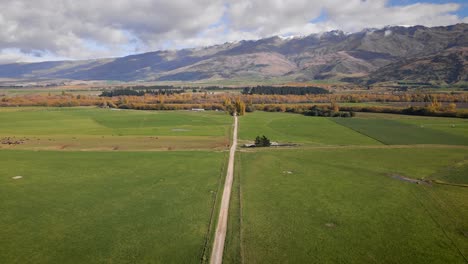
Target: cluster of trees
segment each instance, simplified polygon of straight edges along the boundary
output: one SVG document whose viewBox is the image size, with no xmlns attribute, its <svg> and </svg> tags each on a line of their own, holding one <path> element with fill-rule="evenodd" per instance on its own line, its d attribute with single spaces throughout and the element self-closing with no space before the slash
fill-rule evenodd
<svg viewBox="0 0 468 264">
<path fill-rule="evenodd" d="M 127 89 L 140 90 L 167 90 L 180 89 L 180 88 L 172 86 L 173 85 L 156 85 L 148 86 L 139 85 L 135 86 L 132 86 L 126 87 Z"/>
<path fill-rule="evenodd" d="M 232 115 L 236 114 L 239 116 L 245 115 L 246 109 L 246 104 L 239 98 L 238 98 L 233 102 L 228 98 L 227 97 L 223 103 L 224 108 L 225 106 L 226 111 Z"/>
<path fill-rule="evenodd" d="M 334 117 L 346 117 L 344 118 L 350 117 L 354 117 L 356 112 L 352 111 L 340 111 L 337 105 L 333 103 L 330 107 L 324 106 L 320 107 L 316 105 L 315 105 L 311 107 L 303 113 L 304 115 L 309 116 L 315 116 Z"/>
<path fill-rule="evenodd" d="M 117 105 L 116 104 L 117 108 L 124 109 L 147 110 L 190 110 L 195 108 L 199 109 L 214 110 L 224 111 L 225 109 L 223 105 L 221 104 L 156 104 L 134 103 L 129 103 L 127 104 L 123 104 Z M 107 104 L 110 108 L 108 101 Z"/>
<path fill-rule="evenodd" d="M 307 98 L 308 102 L 316 103 L 336 101 L 342 103 L 378 102 L 431 102 L 434 98 L 441 102 L 468 102 L 468 94 L 461 92 L 443 93 L 439 93 L 399 92 L 354 92 L 352 93 L 329 94 L 325 95 L 308 95 Z M 298 100 L 294 97 L 290 99 Z"/>
<path fill-rule="evenodd" d="M 102 97 L 106 97 L 123 96 L 144 96 L 145 94 L 145 92 L 143 91 L 139 91 L 131 89 L 114 89 L 116 90 L 104 91 L 98 96 Z"/>
<path fill-rule="evenodd" d="M 433 107 L 428 106 L 420 107 L 412 106 L 405 108 L 392 107 L 378 106 L 344 106 L 340 108 L 343 110 L 359 112 L 385 113 L 396 114 L 412 115 L 427 116 L 452 117 L 464 118 L 468 118 L 468 111 L 456 111 L 456 109 L 450 109 L 450 107 L 446 108 L 442 108 L 436 111 Z"/>
<path fill-rule="evenodd" d="M 144 93 L 145 96 L 137 95 L 134 97 L 141 97 L 148 103 L 223 103 L 227 98 L 233 102 L 239 97 L 241 101 L 246 102 L 246 109 L 249 105 L 264 104 L 290 104 L 313 103 L 328 103 L 332 102 L 343 103 L 378 102 L 402 102 L 429 103 L 435 100 L 447 103 L 453 102 L 455 103 L 468 102 L 468 94 L 455 92 L 453 93 L 400 93 L 396 94 L 392 93 L 376 93 L 360 92 L 333 94 L 316 94 L 296 95 L 292 94 L 288 95 L 270 94 L 244 94 L 238 95 L 230 93 L 183 93 L 182 90 L 168 90 L 169 92 L 162 90 L 157 93 Z M 136 98 L 128 98 L 134 101 L 138 101 L 143 100 Z"/>
<path fill-rule="evenodd" d="M 64 93 L 61 95 L 25 95 L 9 97 L 4 96 L 0 100 L 0 107 L 5 106 L 35 106 L 58 107 L 62 107 L 85 106 L 94 106 L 98 105 L 101 99 L 94 96 L 79 95 L 75 96 L 68 94 Z"/>
<path fill-rule="evenodd" d="M 148 89 L 140 90 L 134 89 L 127 88 L 123 89 L 116 89 L 108 91 L 102 91 L 102 93 L 98 96 L 102 97 L 106 97 L 127 96 L 143 96 L 147 94 L 156 95 L 167 95 L 180 94 L 184 92 L 184 90 L 182 89 Z"/>
<path fill-rule="evenodd" d="M 316 87 L 297 87 L 283 86 L 279 87 L 271 86 L 257 86 L 255 87 L 247 87 L 243 89 L 242 93 L 252 95 L 252 94 L 273 95 L 296 95 L 317 94 L 327 94 L 330 92 L 324 88 Z"/>
<path fill-rule="evenodd" d="M 446 107 L 442 107 L 437 110 L 431 106 L 424 106 L 420 107 L 414 106 L 406 107 L 378 106 L 339 106 L 339 112 L 331 110 L 329 106 L 325 105 L 316 105 L 312 106 L 309 104 L 290 104 L 286 105 L 282 104 L 269 104 L 267 105 L 254 105 L 255 109 L 260 111 L 275 112 L 286 112 L 303 114 L 313 116 L 349 117 L 355 116 L 355 112 L 362 112 L 385 113 L 411 115 L 433 116 L 448 117 L 468 118 L 468 111 L 464 110 L 457 111 L 455 104 L 450 104 Z"/>
<path fill-rule="evenodd" d="M 255 142 L 255 147 L 267 147 L 271 146 L 271 142 L 270 141 L 267 137 L 263 135 L 262 137 L 258 136 L 256 137 Z"/>
<path fill-rule="evenodd" d="M 235 88 L 216 86 L 198 86 L 200 87 L 188 86 L 184 87 L 184 86 L 161 85 L 154 85 L 150 86 L 136 85 L 138 86 L 119 87 L 114 87 L 115 90 L 125 90 L 144 91 L 148 94 L 163 94 L 163 92 L 167 93 L 169 91 L 178 91 L 179 93 L 186 92 L 194 92 L 192 93 L 203 92 L 222 91 L 229 90 L 236 91 L 240 91 L 244 88 Z M 132 93 L 128 95 L 133 95 Z"/>
</svg>

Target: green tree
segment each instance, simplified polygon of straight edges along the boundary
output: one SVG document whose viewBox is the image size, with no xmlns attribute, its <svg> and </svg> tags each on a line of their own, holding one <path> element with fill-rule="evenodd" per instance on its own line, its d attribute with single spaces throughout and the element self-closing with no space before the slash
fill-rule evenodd
<svg viewBox="0 0 468 264">
<path fill-rule="evenodd" d="M 271 142 L 270 141 L 267 137 L 263 135 L 262 137 L 258 136 L 256 137 L 255 142 L 255 146 L 258 147 L 267 147 L 271 146 Z"/>
<path fill-rule="evenodd" d="M 264 147 L 268 147 L 271 146 L 271 142 L 270 141 L 267 137 L 263 135 L 262 139 L 261 140 Z"/>
<path fill-rule="evenodd" d="M 255 140 L 255 146 L 261 146 L 262 145 L 262 141 L 260 136 L 257 136 Z"/>
</svg>

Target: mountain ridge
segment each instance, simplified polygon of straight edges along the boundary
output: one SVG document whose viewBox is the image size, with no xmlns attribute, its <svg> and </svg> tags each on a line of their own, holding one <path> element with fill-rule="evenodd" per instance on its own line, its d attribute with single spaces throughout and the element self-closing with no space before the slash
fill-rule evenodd
<svg viewBox="0 0 468 264">
<path fill-rule="evenodd" d="M 0 78 L 9 78 L 93 80 L 146 81 L 193 81 L 211 79 L 254 78 L 258 79 L 283 78 L 299 81 L 305 81 L 321 79 L 346 80 L 350 79 L 362 83 L 372 83 L 395 80 L 434 81 L 444 83 L 463 82 L 467 80 L 467 57 L 465 51 L 455 60 L 463 68 L 450 67 L 442 68 L 440 62 L 423 59 L 429 56 L 444 56 L 448 53 L 468 47 L 468 24 L 455 24 L 457 25 L 434 27 L 414 26 L 410 27 L 390 26 L 379 29 L 365 29 L 359 32 L 348 34 L 338 30 L 305 36 L 288 38 L 282 38 L 277 36 L 256 40 L 245 40 L 206 47 L 177 50 L 163 50 L 131 55 L 123 57 L 75 61 L 59 61 L 32 63 L 13 63 L 0 65 Z M 435 71 L 427 70 L 402 71 L 398 74 L 387 74 L 406 63 L 406 68 L 417 65 L 419 68 L 423 62 L 436 66 L 438 73 L 429 78 L 423 74 Z M 456 74 L 448 71 L 457 71 L 457 77 L 442 77 Z M 412 60 L 421 62 L 418 64 L 410 64 Z"/>
</svg>

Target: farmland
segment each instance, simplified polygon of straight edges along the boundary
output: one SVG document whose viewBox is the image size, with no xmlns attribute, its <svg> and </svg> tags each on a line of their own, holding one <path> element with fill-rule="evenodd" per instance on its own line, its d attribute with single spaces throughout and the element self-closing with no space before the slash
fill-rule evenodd
<svg viewBox="0 0 468 264">
<path fill-rule="evenodd" d="M 312 117 L 289 113 L 271 113 L 258 111 L 239 117 L 239 143 L 249 143 L 258 135 L 265 135 L 274 142 L 293 143 L 293 147 L 238 148 L 223 263 L 465 263 L 468 252 L 468 203 L 467 179 L 468 123 L 465 119 L 408 116 L 368 113 L 359 113 L 353 118 Z M 225 173 L 233 118 L 223 112 L 159 111 L 114 110 L 89 107 L 64 108 L 19 107 L 0 109 L 0 207 L 1 240 L 0 263 L 206 263 L 209 256 Z"/>
<path fill-rule="evenodd" d="M 146 150 L 209 149 L 224 149 L 229 142 L 229 135 L 230 119 L 226 114 L 219 112 L 213 112 L 199 113 L 184 111 L 152 112 L 144 111 L 123 110 L 117 111 L 108 109 L 88 108 L 2 108 L 0 112 L 0 139 L 16 137 L 10 141 L 24 140 L 22 144 L 9 145 L 5 144 L 0 145 L 3 148 L 46 150 Z"/>
<path fill-rule="evenodd" d="M 466 163 L 467 156 L 466 139 L 466 120 L 418 117 L 378 114 L 361 114 L 351 119 L 308 117 L 310 121 L 303 119 L 299 125 L 294 117 L 287 114 L 278 114 L 268 119 L 266 113 L 255 113 L 240 119 L 240 129 L 241 139 L 247 139 L 262 130 L 273 140 L 281 141 L 287 138 L 294 138 L 302 146 L 295 148 L 256 149 L 243 149 L 238 155 L 225 258 L 225 263 L 461 263 L 465 263 L 468 252 L 467 226 L 468 212 L 468 192 L 465 187 L 426 183 L 416 184 L 409 179 L 440 180 L 453 183 L 467 184 Z M 364 140 L 352 134 L 348 134 L 346 143 L 339 137 L 350 130 L 360 135 L 379 139 L 366 145 Z M 300 138 L 297 131 L 283 129 L 294 125 L 308 127 L 307 134 Z M 321 136 L 326 146 L 311 144 L 310 139 Z M 397 125 L 407 134 L 391 137 L 399 130 L 391 130 L 392 125 Z M 330 134 L 320 134 L 321 130 L 329 121 Z M 425 129 L 417 130 L 421 124 L 426 124 Z M 338 123 L 342 128 L 334 128 Z"/>
<path fill-rule="evenodd" d="M 337 123 L 389 145 L 408 144 L 438 144 L 461 145 L 468 145 L 468 123 L 465 119 L 445 118 L 408 117 L 395 115 L 383 114 L 378 115 L 374 114 L 360 114 L 358 118 L 348 119 L 338 118 L 333 120 Z"/>
<path fill-rule="evenodd" d="M 312 118 L 296 114 L 283 114 L 263 112 L 255 112 L 255 113 L 244 116 L 240 125 L 239 138 L 245 141 L 251 141 L 258 135 L 268 135 L 272 140 L 280 142 L 289 142 L 300 143 L 306 145 L 318 146 L 325 145 L 380 145 L 380 142 L 337 124 L 331 120 L 326 118 Z"/>
<path fill-rule="evenodd" d="M 219 189 L 223 181 L 227 145 L 229 141 L 231 118 L 224 113 L 176 111 L 158 112 L 136 111 L 118 111 L 94 108 L 1 108 L 0 113 L 0 137 L 2 141 L 0 152 L 0 229 L 0 263 L 197 263 L 207 256 Z"/>
<path fill-rule="evenodd" d="M 390 149 L 386 150 L 376 149 L 344 150 L 332 150 L 282 151 L 241 153 L 238 161 L 241 193 L 241 230 L 242 252 L 235 253 L 247 263 L 302 263 L 306 262 L 325 263 L 365 263 L 369 262 L 386 263 L 465 263 L 457 248 L 467 254 L 468 244 L 462 232 L 468 228 L 465 220 L 468 216 L 467 191 L 459 187 L 418 185 L 395 179 L 389 176 L 395 174 L 411 177 L 427 177 L 465 157 L 467 149 Z"/>
<path fill-rule="evenodd" d="M 95 152 L 23 151 L 1 150 L 0 155 L 0 226 L 1 248 L 0 257 L 1 263 L 123 263 L 136 262 L 181 263 L 196 262 L 201 259 L 209 227 L 212 208 L 223 170 L 224 153 L 206 152 Z M 15 181 L 11 178 L 18 175 L 24 177 Z"/>
</svg>

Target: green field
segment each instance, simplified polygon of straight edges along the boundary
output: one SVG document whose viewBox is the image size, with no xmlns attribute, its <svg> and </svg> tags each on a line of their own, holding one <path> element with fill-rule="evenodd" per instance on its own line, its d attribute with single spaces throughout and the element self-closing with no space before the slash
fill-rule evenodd
<svg viewBox="0 0 468 264">
<path fill-rule="evenodd" d="M 430 176 L 441 169 L 453 166 L 454 162 L 466 158 L 466 149 L 391 149 L 286 150 L 272 152 L 264 151 L 240 154 L 237 165 L 241 196 L 231 204 L 232 208 L 229 252 L 225 259 L 232 263 L 244 262 L 249 263 L 466 263 L 458 250 L 468 255 L 468 238 L 462 233 L 468 231 L 468 189 L 461 187 L 436 185 L 432 186 L 419 185 L 389 177 L 394 174 L 417 178 Z M 463 182 L 468 183 L 465 173 Z"/>
<path fill-rule="evenodd" d="M 432 117 L 407 117 L 399 115 L 379 114 L 361 114 L 356 118 L 333 118 L 332 120 L 339 124 L 375 139 L 385 144 L 391 145 L 406 144 L 438 144 L 461 145 L 468 145 L 468 120 L 464 119 Z"/>
<path fill-rule="evenodd" d="M 284 143 L 289 142 L 315 146 L 334 145 L 380 145 L 381 143 L 375 140 L 350 129 L 344 128 L 331 120 L 326 118 L 314 118 L 296 114 L 282 113 L 256 112 L 240 118 L 239 136 L 240 140 L 249 141 L 254 141 L 255 137 L 259 135 L 266 135 L 273 141 Z"/>
<path fill-rule="evenodd" d="M 5 138 L 14 136 L 16 140 L 21 139 L 25 140 L 23 144 L 13 145 L 0 144 L 1 148 L 48 150 L 139 150 L 196 149 L 224 149 L 229 142 L 229 136 L 231 124 L 231 118 L 223 112 L 203 112 L 177 111 L 157 112 L 153 111 L 119 110 L 92 108 L 2 108 L 0 112 L 0 140 Z"/>
<path fill-rule="evenodd" d="M 252 142 L 257 135 L 264 135 L 276 142 L 298 144 L 293 147 L 239 148 L 236 155 L 235 174 L 224 257 L 224 263 L 465 263 L 468 255 L 468 195 L 468 176 L 468 121 L 461 119 L 359 113 L 355 118 L 306 117 L 299 114 L 255 112 L 239 118 L 239 143 Z M 0 108 L 0 175 L 0 263 L 207 263 L 225 174 L 233 118 L 223 112 L 154 111 L 115 110 L 94 108 L 32 108 Z M 21 141 L 21 144 L 6 144 L 11 141 Z"/>
<path fill-rule="evenodd" d="M 465 159 L 457 162 L 453 164 L 454 165 L 440 170 L 429 177 L 431 179 L 437 180 L 449 183 L 461 184 L 468 185 L 468 159 L 465 158 Z"/>
<path fill-rule="evenodd" d="M 165 112 L 143 111 L 121 111 L 93 108 L 1 108 L 0 113 L 0 216 L 0 263 L 198 263 L 209 255 L 212 228 L 214 224 L 218 196 L 224 177 L 232 118 L 224 113 L 210 112 L 169 111 Z M 22 144 L 6 144 L 11 141 L 22 141 Z"/>
<path fill-rule="evenodd" d="M 304 143 L 300 148 L 243 149 L 237 154 L 235 183 L 231 205 L 227 244 L 224 259 L 226 263 L 466 263 L 468 248 L 468 189 L 464 187 L 436 184 L 416 184 L 405 179 L 428 179 L 468 185 L 467 165 L 468 148 L 454 144 L 465 145 L 465 138 L 458 132 L 451 133 L 456 129 L 465 130 L 465 120 L 453 119 L 360 114 L 358 118 L 342 119 L 297 116 L 286 114 L 255 113 L 241 118 L 240 135 L 244 139 L 262 131 L 273 140 L 291 138 L 293 142 Z M 311 139 L 320 137 L 326 143 L 326 147 L 310 145 Z M 430 130 L 419 130 L 412 125 L 422 122 L 431 126 Z M 350 131 L 357 132 L 346 137 L 347 141 L 339 137 Z M 375 143 L 368 134 L 379 140 L 382 144 Z M 443 126 L 455 122 L 455 128 Z M 320 133 L 326 127 L 330 133 Z M 365 146 L 365 136 L 370 143 Z M 295 126 L 297 130 L 286 130 Z M 407 137 L 401 138 L 403 132 Z M 395 146 L 383 144 L 400 144 Z"/>
<path fill-rule="evenodd" d="M 2 150 L 0 154 L 0 235 L 0 263 L 195 263 L 200 261 L 204 248 L 219 182 L 224 174 L 224 152 L 155 152 L 149 153 L 127 152 L 92 152 L 22 151 Z M 24 178 L 15 180 L 11 178 L 19 175 Z"/>
</svg>

